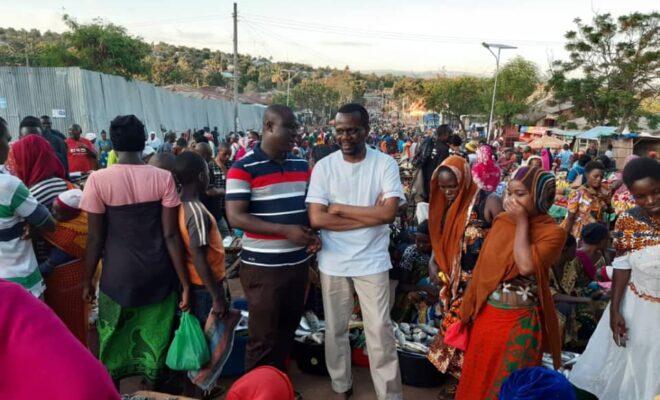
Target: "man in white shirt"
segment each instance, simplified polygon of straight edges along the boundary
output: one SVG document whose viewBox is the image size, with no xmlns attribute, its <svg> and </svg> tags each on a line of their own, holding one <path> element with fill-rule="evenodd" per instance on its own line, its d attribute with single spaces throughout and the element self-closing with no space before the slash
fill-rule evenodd
<svg viewBox="0 0 660 400">
<path fill-rule="evenodd" d="M 347 104 L 340 108 L 336 117 L 336 136 L 341 149 L 318 162 L 313 170 L 306 200 L 312 228 L 321 230 L 322 249 L 318 255 L 326 323 L 325 355 L 333 390 L 349 398 L 352 392 L 351 358 L 348 333 L 348 325 L 353 306 L 353 293 L 357 291 L 364 323 L 372 378 L 378 399 L 402 399 L 402 387 L 395 341 L 389 311 L 389 271 L 391 263 L 388 251 L 390 230 L 388 225 L 394 220 L 399 207 L 405 200 L 397 163 L 392 157 L 368 147 L 365 142 L 369 131 L 369 115 L 360 104 Z"/>
</svg>

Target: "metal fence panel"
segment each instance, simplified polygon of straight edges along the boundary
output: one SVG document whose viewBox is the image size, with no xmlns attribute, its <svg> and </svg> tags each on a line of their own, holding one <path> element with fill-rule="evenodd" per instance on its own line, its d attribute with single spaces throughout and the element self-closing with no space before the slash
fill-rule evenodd
<svg viewBox="0 0 660 400">
<path fill-rule="evenodd" d="M 84 132 L 98 132 L 108 129 L 110 121 L 117 115 L 133 114 L 142 120 L 148 131 L 154 131 L 161 135 L 161 128 L 178 132 L 188 129 L 198 129 L 217 126 L 222 136 L 233 129 L 233 104 L 227 101 L 192 98 L 143 82 L 127 80 L 121 77 L 75 68 L 48 68 L 0 67 L 0 116 L 6 120 L 14 137 L 18 137 L 18 127 L 21 119 L 29 115 L 40 116 L 45 114 L 52 116 L 55 110 L 62 110 L 57 118 L 52 118 L 54 128 L 65 132 L 72 123 L 80 124 Z M 239 129 L 245 131 L 249 129 L 260 130 L 265 106 L 240 104 L 239 109 Z"/>
</svg>

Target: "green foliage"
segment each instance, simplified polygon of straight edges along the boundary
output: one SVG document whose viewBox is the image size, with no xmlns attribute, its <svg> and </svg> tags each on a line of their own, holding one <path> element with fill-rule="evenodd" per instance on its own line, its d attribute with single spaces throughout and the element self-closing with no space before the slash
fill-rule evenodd
<svg viewBox="0 0 660 400">
<path fill-rule="evenodd" d="M 657 98 L 660 72 L 660 37 L 658 23 L 660 19 L 660 13 L 652 12 L 647 14 L 637 13 L 621 16 L 615 21 L 610 14 L 595 15 L 591 25 L 585 24 L 579 19 L 575 20 L 577 31 L 567 32 L 565 36 L 568 42 L 565 47 L 569 54 L 569 60 L 556 62 L 549 84 L 558 100 L 572 102 L 577 116 L 584 117 L 593 125 L 602 125 L 635 126 L 640 117 L 644 115 L 641 105 L 644 100 Z"/>
<path fill-rule="evenodd" d="M 291 97 L 297 106 L 301 109 L 308 109 L 316 115 L 323 116 L 330 116 L 334 110 L 338 108 L 341 96 L 338 91 L 322 83 L 310 80 L 304 80 L 291 91 Z M 284 103 L 286 105 L 286 98 Z"/>
<path fill-rule="evenodd" d="M 70 30 L 62 35 L 62 42 L 48 49 L 51 55 L 47 59 L 56 61 L 61 57 L 67 66 L 74 65 L 83 68 L 123 76 L 129 79 L 141 76 L 146 76 L 149 72 L 149 65 L 144 61 L 150 52 L 150 47 L 141 38 L 132 36 L 127 33 L 125 28 L 99 20 L 95 20 L 89 24 L 80 24 L 66 15 L 64 19 Z"/>
<path fill-rule="evenodd" d="M 504 65 L 500 70 L 498 74 L 498 79 L 494 114 L 503 121 L 504 125 L 510 125 L 515 115 L 527 113 L 529 107 L 528 98 L 532 95 L 541 81 L 539 74 L 538 69 L 534 63 L 521 57 L 516 57 Z M 484 101 L 486 102 L 488 111 L 490 108 L 490 100 L 492 96 L 492 89 L 493 83 L 491 79 L 487 86 L 487 95 Z"/>
<path fill-rule="evenodd" d="M 488 83 L 487 79 L 469 76 L 462 76 L 453 78 L 445 77 L 441 77 L 425 82 L 423 86 L 424 90 L 424 99 L 427 107 L 439 113 L 458 119 L 463 130 L 465 130 L 463 123 L 459 118 L 463 115 L 478 114 L 484 112 L 484 94 L 487 90 Z"/>
<path fill-rule="evenodd" d="M 272 100 L 272 104 L 279 104 L 286 105 L 287 103 L 287 97 L 286 93 L 277 93 L 273 96 Z M 289 96 L 289 107 L 294 111 L 298 109 L 292 96 Z"/>
</svg>

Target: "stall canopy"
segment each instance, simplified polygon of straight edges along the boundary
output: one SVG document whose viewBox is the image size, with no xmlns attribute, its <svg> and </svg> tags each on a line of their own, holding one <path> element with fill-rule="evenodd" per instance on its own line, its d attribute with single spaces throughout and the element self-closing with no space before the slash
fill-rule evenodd
<svg viewBox="0 0 660 400">
<path fill-rule="evenodd" d="M 557 149 L 562 147 L 566 143 L 556 137 L 547 135 L 533 140 L 528 144 L 532 149 L 539 149 L 546 148 Z"/>
<path fill-rule="evenodd" d="M 582 133 L 576 136 L 582 140 L 598 140 L 603 137 L 612 136 L 616 134 L 617 127 L 603 126 L 597 126 Z"/>
</svg>

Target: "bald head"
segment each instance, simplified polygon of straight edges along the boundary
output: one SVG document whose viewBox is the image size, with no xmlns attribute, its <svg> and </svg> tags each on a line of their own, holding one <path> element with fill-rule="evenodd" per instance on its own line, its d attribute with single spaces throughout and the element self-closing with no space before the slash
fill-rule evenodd
<svg viewBox="0 0 660 400">
<path fill-rule="evenodd" d="M 77 124 L 72 124 L 69 129 L 69 133 L 72 138 L 76 140 L 79 140 L 80 137 L 82 132 L 82 128 Z"/>
<path fill-rule="evenodd" d="M 295 138 L 297 134 L 298 124 L 295 116 L 289 107 L 275 104 L 268 107 L 264 115 L 262 135 L 262 149 L 266 148 L 274 154 L 285 154 L 293 149 L 295 142 Z"/>
<path fill-rule="evenodd" d="M 158 153 L 153 155 L 150 159 L 148 163 L 153 166 L 162 169 L 173 172 L 175 164 L 176 158 L 173 153 Z"/>
<path fill-rule="evenodd" d="M 206 162 L 211 161 L 211 160 L 213 156 L 213 152 L 211 147 L 209 143 L 205 142 L 200 142 L 195 145 L 194 150 L 195 152 L 203 157 Z"/>
<path fill-rule="evenodd" d="M 291 118 L 295 119 L 293 112 L 288 106 L 277 104 L 273 104 L 268 107 L 265 112 L 263 120 L 263 130 L 266 131 L 267 125 L 270 122 L 275 122 Z"/>
</svg>

